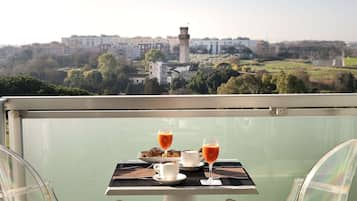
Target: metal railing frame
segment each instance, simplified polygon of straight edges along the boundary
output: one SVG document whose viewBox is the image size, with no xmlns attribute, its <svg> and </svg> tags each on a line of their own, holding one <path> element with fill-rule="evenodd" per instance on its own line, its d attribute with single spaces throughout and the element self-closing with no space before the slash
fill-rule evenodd
<svg viewBox="0 0 357 201">
<path fill-rule="evenodd" d="M 22 122 L 23 118 L 113 118 L 136 117 L 249 117 L 269 117 L 300 116 L 357 116 L 357 94 L 288 94 L 284 95 L 206 95 L 156 96 L 105 96 L 53 97 L 40 96 L 32 97 L 4 97 L 0 98 L 0 144 L 6 145 L 23 157 Z M 20 171 L 16 173 L 19 178 L 24 178 L 24 173 Z"/>
<path fill-rule="evenodd" d="M 136 117 L 236 117 L 272 117 L 295 116 L 357 116 L 357 94 L 289 94 L 279 95 L 275 94 L 263 95 L 175 95 L 153 96 L 88 96 L 70 97 L 66 96 L 56 97 L 50 96 L 4 97 L 0 99 L 1 110 L 0 111 L 0 143 L 4 145 L 7 140 L 11 149 L 22 155 L 22 119 L 27 118 L 113 118 Z M 6 134 L 6 125 L 8 125 L 8 137 Z"/>
</svg>

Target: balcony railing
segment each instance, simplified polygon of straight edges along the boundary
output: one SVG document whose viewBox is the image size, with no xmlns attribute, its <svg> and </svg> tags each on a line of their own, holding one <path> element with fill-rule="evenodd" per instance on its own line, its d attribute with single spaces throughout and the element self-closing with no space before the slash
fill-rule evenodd
<svg viewBox="0 0 357 201">
<path fill-rule="evenodd" d="M 159 200 L 158 197 L 105 197 L 104 192 L 116 162 L 126 160 L 135 159 L 139 151 L 157 146 L 155 135 L 159 128 L 171 128 L 174 133 L 173 149 L 198 149 L 204 137 L 212 135 L 218 136 L 222 147 L 221 158 L 236 158 L 244 164 L 257 184 L 259 195 L 200 196 L 198 200 L 234 200 L 285 201 L 291 187 L 293 179 L 306 175 L 315 162 L 327 151 L 339 143 L 348 139 L 357 138 L 357 94 L 305 94 L 301 95 L 253 95 L 199 96 L 99 96 L 77 97 L 3 97 L 1 101 L 3 108 L 0 113 L 1 133 L 0 141 L 22 155 L 47 179 L 51 182 L 60 200 L 92 201 L 105 200 Z M 357 198 L 357 185 L 353 186 L 350 200 Z"/>
</svg>

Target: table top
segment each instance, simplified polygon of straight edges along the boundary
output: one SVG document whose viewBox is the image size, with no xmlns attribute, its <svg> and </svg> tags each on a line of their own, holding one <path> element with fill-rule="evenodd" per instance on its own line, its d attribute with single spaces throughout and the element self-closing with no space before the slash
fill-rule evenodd
<svg viewBox="0 0 357 201">
<path fill-rule="evenodd" d="M 207 186 L 201 185 L 200 180 L 208 178 L 204 175 L 208 172 L 208 166 L 206 163 L 203 167 L 196 171 L 185 171 L 181 170 L 179 171 L 187 176 L 186 180 L 179 184 L 171 186 L 161 184 L 150 177 L 136 178 L 138 177 L 133 176 L 132 172 L 136 171 L 137 174 L 146 175 L 154 175 L 151 164 L 138 162 L 132 162 L 118 163 L 105 193 L 107 195 L 158 195 L 181 194 L 258 194 L 256 187 L 252 179 L 240 162 L 234 161 L 215 162 L 213 173 L 218 175 L 223 185 L 217 186 Z M 234 170 L 234 176 L 231 174 Z"/>
</svg>

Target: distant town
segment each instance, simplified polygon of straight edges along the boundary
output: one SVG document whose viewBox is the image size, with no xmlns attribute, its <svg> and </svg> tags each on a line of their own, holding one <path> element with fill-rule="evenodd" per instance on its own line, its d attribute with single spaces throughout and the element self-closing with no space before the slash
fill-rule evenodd
<svg viewBox="0 0 357 201">
<path fill-rule="evenodd" d="M 336 93 L 339 84 L 336 80 L 340 73 L 351 73 L 353 81 L 352 92 L 356 87 L 354 78 L 357 73 L 357 43 L 348 43 L 341 41 L 293 41 L 274 43 L 262 40 L 254 40 L 247 37 L 227 38 L 195 38 L 190 36 L 188 27 L 179 27 L 177 36 L 159 37 L 122 37 L 117 35 L 83 36 L 74 35 L 62 38 L 60 42 L 54 42 L 42 44 L 37 43 L 20 46 L 4 46 L 0 48 L 0 76 L 29 76 L 48 83 L 83 89 L 95 94 L 148 94 L 237 93 L 299 93 L 328 91 Z M 236 86 L 240 79 L 248 79 L 247 76 L 254 76 L 261 86 L 252 90 L 250 86 Z M 289 85 L 288 78 L 290 74 L 295 76 L 298 80 L 291 90 L 279 85 L 279 75 L 284 82 Z M 299 80 L 303 81 L 303 86 L 299 89 L 295 88 Z M 268 80 L 262 80 L 264 74 Z"/>
</svg>

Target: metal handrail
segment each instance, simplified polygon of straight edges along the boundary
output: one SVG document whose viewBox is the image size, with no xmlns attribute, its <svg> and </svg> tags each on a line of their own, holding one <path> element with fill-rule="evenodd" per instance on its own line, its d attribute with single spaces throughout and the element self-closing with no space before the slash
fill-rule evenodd
<svg viewBox="0 0 357 201">
<path fill-rule="evenodd" d="M 357 93 L 349 94 L 271 94 L 237 95 L 188 95 L 136 96 L 77 96 L 79 97 L 67 96 L 56 97 L 42 96 L 10 97 L 2 97 L 6 100 L 5 105 L 5 110 L 33 110 L 37 111 L 70 110 L 174 110 L 197 109 L 251 109 L 288 108 L 357 108 Z"/>
</svg>

